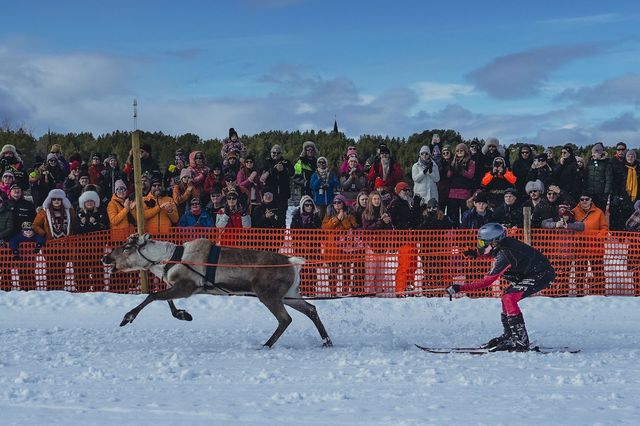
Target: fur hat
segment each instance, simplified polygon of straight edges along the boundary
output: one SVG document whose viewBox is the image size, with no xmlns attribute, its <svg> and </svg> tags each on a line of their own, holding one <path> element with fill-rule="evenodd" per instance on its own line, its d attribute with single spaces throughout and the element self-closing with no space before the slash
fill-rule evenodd
<svg viewBox="0 0 640 426">
<path fill-rule="evenodd" d="M 62 152 L 61 145 L 57 144 L 53 144 L 50 150 L 50 153 L 60 153 Z"/>
<path fill-rule="evenodd" d="M 47 159 L 46 157 L 47 162 L 52 159 L 57 160 L 57 155 L 54 153 L 50 153 L 48 154 L 47 155 Z"/>
<path fill-rule="evenodd" d="M 72 206 L 65 193 L 62 189 L 56 189 L 58 188 L 50 190 L 50 191 L 42 205 L 44 209 L 48 209 L 51 205 L 51 199 L 58 198 L 63 200 L 63 206 L 66 210 L 72 207 Z"/>
<path fill-rule="evenodd" d="M 591 152 L 594 154 L 602 155 L 604 151 L 604 146 L 602 142 L 597 142 L 592 148 Z"/>
<path fill-rule="evenodd" d="M 312 141 L 305 141 L 302 146 L 302 149 L 300 155 L 302 157 L 306 156 L 306 154 L 305 152 L 307 148 L 312 147 L 317 153 L 317 148 L 314 142 Z"/>
<path fill-rule="evenodd" d="M 525 190 L 527 194 L 528 192 L 536 190 L 540 192 L 540 193 L 544 192 L 544 185 L 542 181 L 538 179 L 538 180 L 534 181 L 530 181 L 526 183 Z"/>
<path fill-rule="evenodd" d="M 401 191 L 406 189 L 410 189 L 409 185 L 405 182 L 398 182 L 395 186 L 394 190 L 396 194 L 400 194 Z"/>
<path fill-rule="evenodd" d="M 315 204 L 312 198 L 308 195 L 303 195 L 300 200 L 299 206 L 302 213 L 304 204 L 307 201 L 312 203 L 314 207 L 314 211 L 316 208 Z"/>
<path fill-rule="evenodd" d="M 0 151 L 0 157 L 4 156 L 4 154 L 8 152 L 12 152 L 15 158 L 20 162 L 22 162 L 22 160 L 19 155 L 14 145 L 9 144 L 5 144 Z"/>
<path fill-rule="evenodd" d="M 84 208 L 84 205 L 86 201 L 94 201 L 95 205 L 95 209 L 100 207 L 100 198 L 97 192 L 93 191 L 94 190 L 90 190 L 82 193 L 79 198 L 78 203 L 79 208 Z"/>
<path fill-rule="evenodd" d="M 180 173 L 180 179 L 182 179 L 184 177 L 192 177 L 192 173 L 190 169 L 186 168 L 183 168 Z"/>
</svg>

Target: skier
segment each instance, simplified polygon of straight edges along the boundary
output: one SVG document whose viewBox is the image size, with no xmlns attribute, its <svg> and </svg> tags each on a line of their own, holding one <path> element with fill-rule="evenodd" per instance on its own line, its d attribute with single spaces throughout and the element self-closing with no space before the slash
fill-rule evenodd
<svg viewBox="0 0 640 426">
<path fill-rule="evenodd" d="M 522 299 L 549 287 L 556 275 L 554 270 L 547 258 L 537 250 L 515 239 L 506 236 L 506 229 L 498 223 L 488 223 L 478 229 L 478 248 L 465 251 L 465 255 L 474 258 L 481 256 L 488 256 L 495 257 L 495 262 L 491 272 L 479 281 L 462 285 L 454 284 L 445 289 L 450 296 L 461 291 L 470 291 L 485 288 L 502 276 L 512 284 L 505 289 L 501 298 L 502 306 L 501 320 L 504 330 L 503 334 L 490 340 L 480 347 L 492 351 L 529 351 L 529 340 L 524 321 L 518 302 Z"/>
</svg>

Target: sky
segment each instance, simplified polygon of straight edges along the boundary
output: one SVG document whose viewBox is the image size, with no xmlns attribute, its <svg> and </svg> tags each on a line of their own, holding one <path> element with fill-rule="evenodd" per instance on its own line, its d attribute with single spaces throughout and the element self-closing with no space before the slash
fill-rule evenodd
<svg viewBox="0 0 640 426">
<path fill-rule="evenodd" d="M 269 130 L 331 130 L 335 118 L 341 131 L 351 137 L 370 134 L 404 137 L 429 129 L 450 128 L 459 131 L 465 139 L 497 137 L 504 143 L 527 142 L 551 146 L 571 142 L 583 147 L 600 140 L 610 147 L 620 140 L 640 148 L 640 5 L 637 1 L 526 2 L 338 1 L 331 0 L 135 1 L 86 2 L 61 0 L 56 2 L 38 1 L 4 2 L 0 21 L 0 127 L 23 127 L 38 137 L 47 131 L 103 133 L 134 128 L 132 102 L 138 100 L 138 129 L 174 134 L 195 133 L 206 139 L 227 137 L 229 127 L 248 135 Z"/>
</svg>

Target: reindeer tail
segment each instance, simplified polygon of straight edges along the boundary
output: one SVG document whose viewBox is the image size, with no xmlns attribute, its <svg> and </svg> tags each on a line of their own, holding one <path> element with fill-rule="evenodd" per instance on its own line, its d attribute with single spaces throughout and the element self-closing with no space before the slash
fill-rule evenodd
<svg viewBox="0 0 640 426">
<path fill-rule="evenodd" d="M 300 273 L 302 266 L 306 261 L 303 257 L 289 257 L 289 261 L 292 265 L 294 270 L 294 281 L 292 285 L 286 295 L 288 297 L 300 297 L 299 292 L 299 286 L 301 281 L 300 277 Z"/>
</svg>

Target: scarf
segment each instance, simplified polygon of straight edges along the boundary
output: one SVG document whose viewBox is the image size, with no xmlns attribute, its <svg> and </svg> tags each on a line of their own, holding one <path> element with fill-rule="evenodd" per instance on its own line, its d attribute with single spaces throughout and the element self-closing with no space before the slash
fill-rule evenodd
<svg viewBox="0 0 640 426">
<path fill-rule="evenodd" d="M 390 167 L 390 159 L 388 158 L 382 158 L 380 161 L 382 169 L 382 180 L 386 182 Z"/>
<path fill-rule="evenodd" d="M 634 165 L 630 165 L 626 164 L 627 169 L 626 192 L 628 193 L 632 201 L 637 199 L 638 194 L 638 177 L 636 169 Z"/>
<path fill-rule="evenodd" d="M 325 182 L 328 180 L 328 168 L 322 168 L 318 167 L 317 170 L 317 172 L 320 178 Z"/>
<path fill-rule="evenodd" d="M 68 209 L 61 209 L 61 211 L 57 211 L 58 215 L 53 209 L 50 208 L 46 210 L 46 214 L 48 219 L 51 233 L 53 239 L 65 237 L 70 234 L 70 229 L 71 221 L 70 214 Z"/>
</svg>

